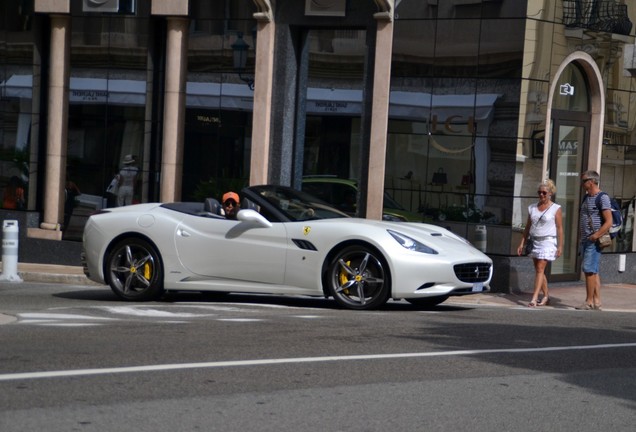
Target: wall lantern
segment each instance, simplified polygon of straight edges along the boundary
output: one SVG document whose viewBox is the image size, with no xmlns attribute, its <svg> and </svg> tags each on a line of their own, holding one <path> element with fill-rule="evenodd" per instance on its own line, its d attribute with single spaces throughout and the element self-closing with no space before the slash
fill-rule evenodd
<svg viewBox="0 0 636 432">
<path fill-rule="evenodd" d="M 254 88 L 254 81 L 253 77 L 243 75 L 245 71 L 247 62 L 248 51 L 250 47 L 243 38 L 243 33 L 238 31 L 236 40 L 231 46 L 233 53 L 233 66 L 239 77 L 242 81 L 246 83 L 251 90 L 255 89 Z"/>
</svg>

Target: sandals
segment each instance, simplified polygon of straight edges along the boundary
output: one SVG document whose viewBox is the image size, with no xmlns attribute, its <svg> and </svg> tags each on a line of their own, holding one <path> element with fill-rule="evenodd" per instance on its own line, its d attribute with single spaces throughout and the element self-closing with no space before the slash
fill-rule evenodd
<svg viewBox="0 0 636 432">
<path fill-rule="evenodd" d="M 577 310 L 593 310 L 594 308 L 595 307 L 591 304 L 584 303 L 574 308 Z"/>
<path fill-rule="evenodd" d="M 531 300 L 528 305 L 528 307 L 532 307 L 545 306 L 549 304 L 549 298 L 548 296 L 544 296 L 540 302 L 536 299 Z"/>
</svg>

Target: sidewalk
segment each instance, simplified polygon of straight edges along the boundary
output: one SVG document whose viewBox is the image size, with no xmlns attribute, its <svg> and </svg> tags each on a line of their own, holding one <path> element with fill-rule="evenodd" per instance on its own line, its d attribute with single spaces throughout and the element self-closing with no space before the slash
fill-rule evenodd
<svg viewBox="0 0 636 432">
<path fill-rule="evenodd" d="M 66 266 L 42 264 L 18 263 L 18 275 L 26 282 L 60 283 L 74 285 L 87 285 L 102 286 L 89 280 L 83 273 L 82 267 L 76 266 Z M 486 305 L 508 307 L 526 307 L 531 298 L 531 292 L 515 292 L 510 294 L 496 293 L 483 293 L 465 296 L 451 297 L 443 304 Z M 636 312 L 636 284 L 604 284 L 601 290 L 602 304 L 603 311 L 609 311 Z M 540 307 L 537 309 L 572 309 L 585 301 L 585 282 L 570 282 L 568 283 L 555 283 L 550 285 L 550 306 Z"/>
<path fill-rule="evenodd" d="M 602 310 L 608 312 L 636 312 L 636 285 L 628 284 L 603 284 L 601 288 Z M 444 303 L 463 304 L 492 305 L 508 307 L 526 307 L 533 296 L 531 292 L 518 292 L 510 294 L 494 293 L 487 293 L 456 297 L 452 297 Z M 549 306 L 537 307 L 537 309 L 573 309 L 583 303 L 585 299 L 585 282 L 554 283 L 549 285 L 550 301 Z"/>
</svg>

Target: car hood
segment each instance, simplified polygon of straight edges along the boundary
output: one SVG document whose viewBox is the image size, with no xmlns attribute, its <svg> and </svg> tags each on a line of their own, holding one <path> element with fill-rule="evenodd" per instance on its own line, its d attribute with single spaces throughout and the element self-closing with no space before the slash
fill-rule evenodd
<svg viewBox="0 0 636 432">
<path fill-rule="evenodd" d="M 490 261 L 489 257 L 477 249 L 464 238 L 455 234 L 443 227 L 419 222 L 391 222 L 357 218 L 347 218 L 345 219 L 329 219 L 314 222 L 330 224 L 338 224 L 343 233 L 352 238 L 366 238 L 376 244 L 379 248 L 383 249 L 382 244 L 389 245 L 397 250 L 401 250 L 397 242 L 393 240 L 386 230 L 391 230 L 416 240 L 436 250 L 441 256 L 454 257 L 460 260 L 471 260 Z M 306 224 L 311 225 L 311 221 L 307 221 Z"/>
</svg>

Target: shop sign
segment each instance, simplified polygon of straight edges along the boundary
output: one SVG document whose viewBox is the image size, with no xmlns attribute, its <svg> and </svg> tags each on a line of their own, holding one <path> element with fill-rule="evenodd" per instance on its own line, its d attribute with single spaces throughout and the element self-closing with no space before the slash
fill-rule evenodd
<svg viewBox="0 0 636 432">
<path fill-rule="evenodd" d="M 573 96 L 574 94 L 574 86 L 569 83 L 565 83 L 565 84 L 560 85 L 560 95 L 567 96 Z"/>
<path fill-rule="evenodd" d="M 106 102 L 108 99 L 108 91 L 102 90 L 70 90 L 71 101 L 75 102 L 79 101 L 84 102 Z"/>
<path fill-rule="evenodd" d="M 559 153 L 558 151 L 559 156 L 576 156 L 578 152 L 579 141 L 574 140 L 564 140 L 559 142 Z"/>
<path fill-rule="evenodd" d="M 451 134 L 463 134 L 468 133 L 472 134 L 476 132 L 476 123 L 474 117 L 472 116 L 465 117 L 460 115 L 451 115 L 446 118 L 443 123 L 440 122 L 437 115 L 432 115 L 430 123 L 430 132 L 434 134 L 442 129 L 444 133 Z"/>
<path fill-rule="evenodd" d="M 220 118 L 216 116 L 205 115 L 199 114 L 201 115 L 196 115 L 196 121 L 202 124 L 209 125 L 215 124 L 219 124 L 221 123 Z"/>
<path fill-rule="evenodd" d="M 340 112 L 347 112 L 349 107 L 349 102 L 343 101 L 314 101 L 313 104 L 315 105 L 316 111 L 335 113 Z"/>
</svg>

